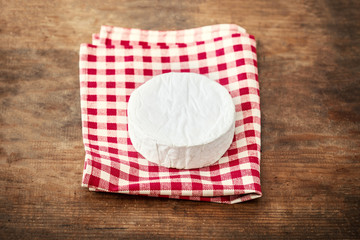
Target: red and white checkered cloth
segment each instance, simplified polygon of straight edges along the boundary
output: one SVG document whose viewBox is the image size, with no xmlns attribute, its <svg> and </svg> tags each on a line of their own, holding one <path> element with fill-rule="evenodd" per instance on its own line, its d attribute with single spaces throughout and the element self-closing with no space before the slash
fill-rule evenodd
<svg viewBox="0 0 360 240">
<path fill-rule="evenodd" d="M 255 39 L 239 26 L 231 24 L 223 24 L 178 31 L 153 31 L 103 26 L 99 34 L 93 34 L 93 44 L 80 44 L 80 73 L 81 107 L 83 130 L 83 139 L 86 152 L 82 186 L 94 191 L 100 191 L 213 202 L 226 203 L 236 203 L 261 197 L 260 176 L 260 102 Z M 162 167 L 148 161 L 135 150 L 130 141 L 127 129 L 127 103 L 133 90 L 154 76 L 168 72 L 191 72 L 202 74 L 224 86 L 232 96 L 236 110 L 235 136 L 229 149 L 218 162 L 213 165 L 199 169 L 183 170 Z"/>
</svg>

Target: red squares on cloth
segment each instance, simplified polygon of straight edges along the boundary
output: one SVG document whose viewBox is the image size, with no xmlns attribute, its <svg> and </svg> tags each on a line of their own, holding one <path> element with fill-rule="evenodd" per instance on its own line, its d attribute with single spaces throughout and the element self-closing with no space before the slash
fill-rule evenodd
<svg viewBox="0 0 360 240">
<path fill-rule="evenodd" d="M 169 49 L 169 46 L 168 45 L 164 43 L 161 43 L 157 45 L 160 46 L 161 49 Z"/>
<path fill-rule="evenodd" d="M 116 168 L 112 167 L 110 170 L 110 174 L 115 177 L 120 177 L 120 170 Z"/>
<path fill-rule="evenodd" d="M 107 95 L 106 98 L 107 96 L 107 101 L 110 102 L 116 102 L 116 96 L 114 95 Z"/>
<path fill-rule="evenodd" d="M 245 60 L 243 59 L 239 59 L 237 60 L 236 61 L 236 66 L 240 66 L 245 65 Z"/>
<path fill-rule="evenodd" d="M 88 62 L 96 62 L 97 61 L 97 57 L 94 55 L 88 55 L 88 59 L 87 57 Z"/>
<path fill-rule="evenodd" d="M 95 122 L 88 122 L 88 128 L 97 129 L 97 123 Z"/>
<path fill-rule="evenodd" d="M 131 182 L 135 182 L 139 181 L 139 176 L 137 175 L 129 174 L 129 181 Z M 131 189 L 132 187 L 132 190 L 138 191 L 140 189 L 140 185 L 138 184 L 132 184 Z"/>
<path fill-rule="evenodd" d="M 81 44 L 80 49 L 80 78 L 81 110 L 84 146 L 86 153 L 82 182 L 82 186 L 94 191 L 147 195 L 152 196 L 233 204 L 261 197 L 260 172 L 260 118 L 259 95 L 255 38 L 239 26 L 230 23 L 190 29 L 173 31 L 149 31 L 108 26 L 102 26 L 99 34 L 93 34 L 93 44 Z M 203 74 L 225 87 L 231 95 L 237 112 L 235 122 L 235 132 L 232 143 L 226 153 L 213 165 L 197 169 L 186 170 L 162 167 L 150 162 L 135 150 L 129 137 L 127 111 L 128 102 L 133 91 L 154 76 L 170 72 L 190 72 Z"/>
<path fill-rule="evenodd" d="M 231 173 L 231 177 L 234 179 L 241 178 L 242 174 L 243 173 L 239 170 L 235 170 L 237 171 L 232 171 Z"/>
<path fill-rule="evenodd" d="M 245 95 L 249 94 L 249 88 L 242 88 L 238 91 L 240 91 L 240 95 Z"/>
<path fill-rule="evenodd" d="M 234 148 L 236 149 L 229 149 L 227 153 L 228 153 L 229 156 L 234 155 L 238 153 L 238 149 Z"/>
<path fill-rule="evenodd" d="M 117 143 L 117 138 L 115 137 L 108 137 L 107 140 L 109 143 Z"/>
<path fill-rule="evenodd" d="M 115 62 L 115 56 L 106 56 L 106 62 Z"/>
<path fill-rule="evenodd" d="M 129 151 L 128 154 L 129 157 L 137 158 L 138 157 L 138 153 L 137 152 Z"/>
<path fill-rule="evenodd" d="M 116 116 L 117 111 L 115 110 L 117 109 L 107 109 L 107 115 L 110 116 Z"/>
<path fill-rule="evenodd" d="M 219 64 L 218 67 L 219 72 L 220 71 L 228 69 L 227 68 L 226 63 L 222 63 L 224 64 Z"/>
<path fill-rule="evenodd" d="M 117 124 L 115 123 L 107 123 L 107 129 L 110 130 L 117 130 Z"/>
<path fill-rule="evenodd" d="M 116 87 L 116 83 L 114 82 L 106 82 L 106 88 L 115 88 Z"/>
<path fill-rule="evenodd" d="M 112 41 L 109 39 L 105 39 L 105 44 L 111 46 L 112 45 Z"/>
<path fill-rule="evenodd" d="M 251 108 L 251 102 L 244 102 L 246 103 L 242 103 L 241 106 L 241 107 L 243 111 L 250 110 Z"/>
<path fill-rule="evenodd" d="M 91 140 L 97 141 L 98 139 L 97 135 L 88 134 L 88 139 Z"/>
<path fill-rule="evenodd" d="M 118 154 L 119 150 L 118 152 L 118 149 L 110 147 L 108 148 L 108 152 L 114 154 Z"/>
<path fill-rule="evenodd" d="M 120 44 L 124 46 L 129 46 L 130 45 L 130 41 L 126 40 L 122 40 L 121 39 Z M 112 45 L 110 44 L 104 44 L 107 45 Z"/>
<path fill-rule="evenodd" d="M 203 190 L 203 185 L 199 183 L 195 182 L 193 182 L 192 185 L 192 189 L 195 190 Z"/>
<path fill-rule="evenodd" d="M 229 82 L 228 78 L 221 78 L 223 79 L 219 79 L 219 83 L 222 85 L 226 85 L 230 83 Z"/>
<path fill-rule="evenodd" d="M 152 69 L 144 69 L 144 76 L 152 76 L 153 74 L 153 73 Z"/>
<path fill-rule="evenodd" d="M 216 51 L 216 56 L 221 56 L 225 54 L 224 51 L 224 49 L 219 49 L 217 50 Z"/>
<path fill-rule="evenodd" d="M 106 71 L 106 75 L 115 75 L 115 69 L 107 69 Z"/>
<path fill-rule="evenodd" d="M 240 45 L 234 45 L 233 47 L 234 51 L 238 52 L 236 51 L 242 51 L 243 50 L 243 46 L 239 44 Z"/>
<path fill-rule="evenodd" d="M 132 75 L 134 75 L 135 72 L 134 69 L 128 69 L 130 68 L 126 69 L 125 70 L 125 74 Z"/>
<path fill-rule="evenodd" d="M 247 130 L 249 131 L 245 131 L 245 136 L 248 137 L 255 137 L 256 132 L 253 130 Z"/>
<path fill-rule="evenodd" d="M 203 52 L 198 54 L 198 58 L 199 60 L 206 59 L 206 52 Z"/>
<path fill-rule="evenodd" d="M 97 109 L 87 108 L 87 114 L 90 115 L 97 115 Z"/>
<path fill-rule="evenodd" d="M 97 74 L 97 70 L 95 69 L 87 69 L 87 74 L 92 75 L 96 75 Z"/>
<path fill-rule="evenodd" d="M 181 190 L 182 188 L 182 183 L 180 182 L 172 182 L 171 185 L 171 189 L 177 189 Z"/>
<path fill-rule="evenodd" d="M 150 182 L 150 190 L 157 190 L 161 189 L 161 186 L 159 182 Z"/>
<path fill-rule="evenodd" d="M 152 58 L 149 56 L 143 56 L 143 62 L 152 62 Z"/>
<path fill-rule="evenodd" d="M 180 57 L 180 62 L 185 62 L 189 61 L 189 57 L 187 55 L 183 55 L 181 56 Z"/>
<path fill-rule="evenodd" d="M 97 84 L 96 82 L 88 82 L 88 88 L 96 88 Z"/>
<path fill-rule="evenodd" d="M 97 101 L 97 96 L 95 95 L 87 95 L 87 101 Z"/>
<path fill-rule="evenodd" d="M 133 89 L 135 88 L 135 83 L 133 82 L 126 82 L 125 85 L 126 88 Z"/>
<path fill-rule="evenodd" d="M 97 186 L 101 185 L 99 184 L 100 182 L 100 178 L 94 175 L 90 175 L 89 180 L 88 179 L 89 184 Z"/>
<path fill-rule="evenodd" d="M 125 62 L 130 62 L 134 60 L 134 57 L 132 56 L 125 56 L 124 59 Z"/>
<path fill-rule="evenodd" d="M 248 118 L 244 118 L 243 121 L 244 124 L 253 123 L 254 122 L 254 118 L 252 117 L 246 117 Z"/>
<path fill-rule="evenodd" d="M 238 73 L 238 78 L 239 82 L 241 80 L 246 80 L 247 78 L 247 77 L 246 73 L 241 73 L 239 75 Z"/>
<path fill-rule="evenodd" d="M 161 62 L 164 63 L 169 63 L 170 61 L 170 57 L 161 57 Z"/>
<path fill-rule="evenodd" d="M 177 43 L 177 45 L 178 47 L 183 48 L 187 46 L 187 44 L 183 43 Z M 196 42 L 197 44 L 199 43 L 197 42 Z"/>
<path fill-rule="evenodd" d="M 209 71 L 208 67 L 204 67 L 199 69 L 200 74 L 207 74 Z"/>
</svg>

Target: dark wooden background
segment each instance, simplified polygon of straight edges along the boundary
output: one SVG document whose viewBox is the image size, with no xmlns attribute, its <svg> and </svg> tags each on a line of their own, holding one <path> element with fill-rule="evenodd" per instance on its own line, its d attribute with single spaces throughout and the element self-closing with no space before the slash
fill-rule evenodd
<svg viewBox="0 0 360 240">
<path fill-rule="evenodd" d="M 313 0 L 301 1 L 216 1 L 106 1 L 13 1 L 1 0 L 0 15 L 0 239 L 63 238 L 71 239 L 84 238 L 138 238 L 167 239 L 178 238 L 249 239 L 360 238 L 360 68 L 360 1 Z M 91 41 L 91 33 L 98 32 L 101 24 L 150 29 L 171 30 L 197 27 L 217 23 L 234 23 L 242 26 L 257 38 L 262 116 L 262 151 L 261 174 L 263 197 L 257 200 L 234 205 L 230 205 L 90 192 L 80 186 L 84 155 L 81 132 L 78 68 L 78 44 Z"/>
</svg>

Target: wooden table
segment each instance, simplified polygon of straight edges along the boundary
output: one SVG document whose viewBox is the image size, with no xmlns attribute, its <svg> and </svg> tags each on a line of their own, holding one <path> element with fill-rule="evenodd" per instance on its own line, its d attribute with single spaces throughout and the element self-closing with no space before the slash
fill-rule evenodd
<svg viewBox="0 0 360 240">
<path fill-rule="evenodd" d="M 360 123 L 360 1 L 245 1 L 122 1 L 3 1 L 1 2 L 0 31 L 0 184 L 0 239 L 65 238 L 69 239 L 88 238 L 170 239 L 201 238 L 226 239 L 360 238 Z M 257 200 L 231 205 L 90 192 L 80 186 L 84 157 L 81 128 L 78 69 L 79 43 L 90 42 L 91 33 L 98 32 L 101 24 L 160 30 L 192 28 L 216 23 L 234 23 L 242 26 L 257 38 L 262 117 L 262 151 L 261 174 L 263 197 Z"/>
</svg>

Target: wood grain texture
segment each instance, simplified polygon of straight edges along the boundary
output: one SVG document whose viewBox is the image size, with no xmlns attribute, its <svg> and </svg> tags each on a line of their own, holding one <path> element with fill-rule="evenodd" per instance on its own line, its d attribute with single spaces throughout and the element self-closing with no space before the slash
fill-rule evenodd
<svg viewBox="0 0 360 240">
<path fill-rule="evenodd" d="M 311 0 L 305 1 L 216 1 L 139 1 L 2 1 L 0 23 L 0 183 L 0 239 L 77 239 L 81 238 L 180 239 L 312 239 L 337 238 L 360 239 L 360 126 L 360 1 Z M 90 192 L 80 187 L 84 155 L 82 141 L 78 73 L 78 51 L 80 43 L 90 42 L 91 33 L 98 32 L 101 24 L 150 29 L 170 30 L 196 27 L 219 23 L 234 23 L 242 26 L 257 38 L 262 117 L 262 151 L 261 174 L 263 197 L 257 200 L 234 205 L 230 205 Z"/>
</svg>

